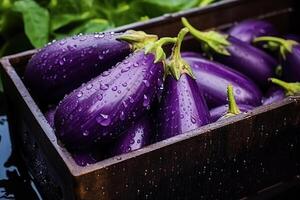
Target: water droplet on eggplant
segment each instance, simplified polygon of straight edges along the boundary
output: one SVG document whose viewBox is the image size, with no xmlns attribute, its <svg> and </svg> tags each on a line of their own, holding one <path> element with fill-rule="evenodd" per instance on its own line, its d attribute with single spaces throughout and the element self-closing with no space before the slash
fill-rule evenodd
<svg viewBox="0 0 300 200">
<path fill-rule="evenodd" d="M 111 120 L 109 116 L 109 115 L 104 114 L 100 114 L 100 116 L 96 118 L 97 123 L 98 123 L 103 126 L 107 126 L 111 124 Z"/>
</svg>

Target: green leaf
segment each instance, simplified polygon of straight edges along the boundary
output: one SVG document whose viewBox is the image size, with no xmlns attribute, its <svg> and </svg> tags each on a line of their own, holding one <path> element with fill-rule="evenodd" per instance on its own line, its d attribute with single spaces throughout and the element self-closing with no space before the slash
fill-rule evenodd
<svg viewBox="0 0 300 200">
<path fill-rule="evenodd" d="M 53 17 L 51 19 L 51 31 L 55 31 L 58 30 L 58 29 L 70 24 L 71 23 L 83 21 L 91 17 L 91 16 L 89 12 L 85 12 L 81 14 L 67 14 L 53 15 Z"/>
<path fill-rule="evenodd" d="M 110 25 L 108 21 L 103 19 L 92 19 L 88 21 L 79 26 L 72 30 L 71 29 L 70 35 L 72 35 L 82 33 L 88 33 L 101 32 L 109 28 L 110 26 Z"/>
<path fill-rule="evenodd" d="M 41 47 L 48 42 L 49 30 L 49 15 L 48 11 L 44 8 L 40 6 L 35 1 L 31 0 L 19 0 L 14 3 L 13 9 L 16 11 L 21 13 L 23 18 L 25 28 L 25 32 L 30 41 L 33 45 L 33 46 L 37 48 Z"/>
</svg>

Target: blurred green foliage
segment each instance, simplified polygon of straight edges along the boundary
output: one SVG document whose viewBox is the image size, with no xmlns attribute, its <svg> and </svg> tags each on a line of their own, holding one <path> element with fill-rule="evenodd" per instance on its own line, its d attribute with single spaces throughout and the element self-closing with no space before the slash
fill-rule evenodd
<svg viewBox="0 0 300 200">
<path fill-rule="evenodd" d="M 80 33 L 99 32 L 126 24 L 159 16 L 165 13 L 170 13 L 195 7 L 207 5 L 217 0 L 0 0 L 0 56 L 17 52 L 32 48 L 39 48 L 53 39 L 59 39 L 66 36 Z"/>
</svg>

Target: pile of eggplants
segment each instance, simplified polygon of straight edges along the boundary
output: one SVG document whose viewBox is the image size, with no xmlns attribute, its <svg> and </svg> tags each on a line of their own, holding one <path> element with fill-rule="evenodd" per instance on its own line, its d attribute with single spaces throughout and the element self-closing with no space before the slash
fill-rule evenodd
<svg viewBox="0 0 300 200">
<path fill-rule="evenodd" d="M 262 105 L 268 105 L 300 92 L 300 51 L 299 36 L 292 34 L 281 35 L 279 31 L 269 22 L 262 20 L 248 20 L 235 24 L 228 32 L 208 31 L 201 31 L 191 25 L 186 18 L 181 18 L 184 28 L 180 30 L 177 37 L 160 37 L 143 32 L 131 30 L 123 33 L 99 33 L 83 35 L 78 35 L 54 42 L 39 50 L 30 60 L 25 70 L 24 79 L 27 87 L 36 100 L 44 105 L 52 105 L 45 113 L 45 117 L 49 124 L 54 130 L 60 144 L 64 145 L 70 152 L 78 165 L 83 166 L 94 163 L 103 159 L 137 150 L 152 143 L 164 140 L 180 134 L 194 130 L 211 123 L 248 112 Z M 191 51 L 181 52 L 181 47 L 187 34 L 191 34 L 200 43 L 202 48 L 197 51 Z M 167 56 L 165 52 L 165 44 L 173 44 L 171 55 Z"/>
</svg>

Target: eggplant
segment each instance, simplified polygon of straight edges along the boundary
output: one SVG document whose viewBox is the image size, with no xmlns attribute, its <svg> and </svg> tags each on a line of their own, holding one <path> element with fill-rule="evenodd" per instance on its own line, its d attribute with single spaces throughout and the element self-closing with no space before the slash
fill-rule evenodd
<svg viewBox="0 0 300 200">
<path fill-rule="evenodd" d="M 270 87 L 266 94 L 263 98 L 262 101 L 262 105 L 268 105 L 273 103 L 276 102 L 283 100 L 286 96 L 284 89 L 281 89 L 283 88 L 276 86 L 272 86 L 274 87 Z"/>
<path fill-rule="evenodd" d="M 202 32 L 192 27 L 186 19 L 182 17 L 182 22 L 185 27 L 189 28 L 191 34 L 202 43 L 203 51 L 211 55 L 213 59 L 235 69 L 240 72 L 249 77 L 264 90 L 268 84 L 268 78 L 273 77 L 275 69 L 277 66 L 277 62 L 274 58 L 263 51 L 248 44 L 232 36 L 223 34 L 215 31 Z"/>
<path fill-rule="evenodd" d="M 176 43 L 173 48 L 172 54 L 167 64 L 168 74 L 165 80 L 164 92 L 160 106 L 158 119 L 159 119 L 158 128 L 159 132 L 156 138 L 157 141 L 163 140 L 185 132 L 193 130 L 209 123 L 209 111 L 202 93 L 194 79 L 190 66 L 182 58 L 180 54 L 181 43 L 184 37 L 188 32 L 188 29 L 184 28 L 179 32 Z"/>
<path fill-rule="evenodd" d="M 153 130 L 152 125 L 148 116 L 149 115 L 146 115 L 136 122 L 134 122 L 132 126 L 121 135 L 113 145 L 112 149 L 111 151 L 113 156 L 116 155 L 132 152 L 150 144 L 150 142 Z"/>
<path fill-rule="evenodd" d="M 254 40 L 254 42 L 267 42 L 273 45 L 268 45 L 265 47 L 269 49 L 272 48 L 273 50 L 275 44 L 277 45 L 277 49 L 282 62 L 283 78 L 285 81 L 292 82 L 300 81 L 300 45 L 297 41 L 291 40 L 287 40 L 282 38 L 274 37 L 259 37 Z"/>
<path fill-rule="evenodd" d="M 235 98 L 232 85 L 228 85 L 227 90 L 227 92 L 228 104 L 220 106 L 210 110 L 210 117 L 211 122 L 215 122 L 219 120 L 225 119 L 239 114 L 248 112 L 250 110 L 254 109 L 254 107 L 250 105 L 244 104 L 237 104 Z"/>
<path fill-rule="evenodd" d="M 300 82 L 296 82 L 290 83 L 274 78 L 270 78 L 269 81 L 273 83 L 277 87 L 271 87 L 266 96 L 263 100 L 263 105 L 267 105 L 272 103 L 277 102 L 284 99 L 285 97 L 290 96 L 296 95 L 300 93 Z"/>
<path fill-rule="evenodd" d="M 134 121 L 144 114 L 156 97 L 158 89 L 163 79 L 164 65 L 165 55 L 161 47 L 163 45 L 171 42 L 175 42 L 177 38 L 163 38 L 158 41 L 154 42 L 145 49 L 136 51 L 119 64 L 90 81 L 85 85 L 78 88 L 68 95 L 60 102 L 55 115 L 55 124 L 57 137 L 70 148 L 85 148 L 96 143 L 100 144 L 108 142 L 119 136 L 126 129 L 130 126 L 132 121 Z"/>
<path fill-rule="evenodd" d="M 256 84 L 251 80 L 247 77 L 240 73 L 230 68 L 219 63 L 202 58 L 184 57 L 184 59 L 188 62 L 192 69 L 197 82 L 198 86 L 203 92 L 205 98 L 209 107 L 212 108 L 223 105 L 223 104 L 227 104 L 226 98 L 227 94 L 226 92 L 228 84 L 232 84 L 235 89 L 235 97 L 238 104 L 245 104 L 255 106 L 261 105 L 262 94 L 260 90 Z"/>
<path fill-rule="evenodd" d="M 157 35 L 149 35 L 143 32 L 131 31 L 126 31 L 128 32 L 115 34 L 113 33 L 93 34 L 81 35 L 70 37 L 51 43 L 40 50 L 31 58 L 25 70 L 24 78 L 25 82 L 34 95 L 38 97 L 40 101 L 47 103 L 54 103 L 63 98 L 67 94 L 78 87 L 83 83 L 98 75 L 120 61 L 121 61 L 132 52 L 144 46 L 148 43 L 157 40 Z"/>
<path fill-rule="evenodd" d="M 246 20 L 239 23 L 232 27 L 227 33 L 232 36 L 240 40 L 249 44 L 251 44 L 253 40 L 257 37 L 266 36 L 276 36 L 280 34 L 272 24 L 268 22 L 263 20 L 258 20 L 252 19 L 250 20 Z"/>
</svg>

